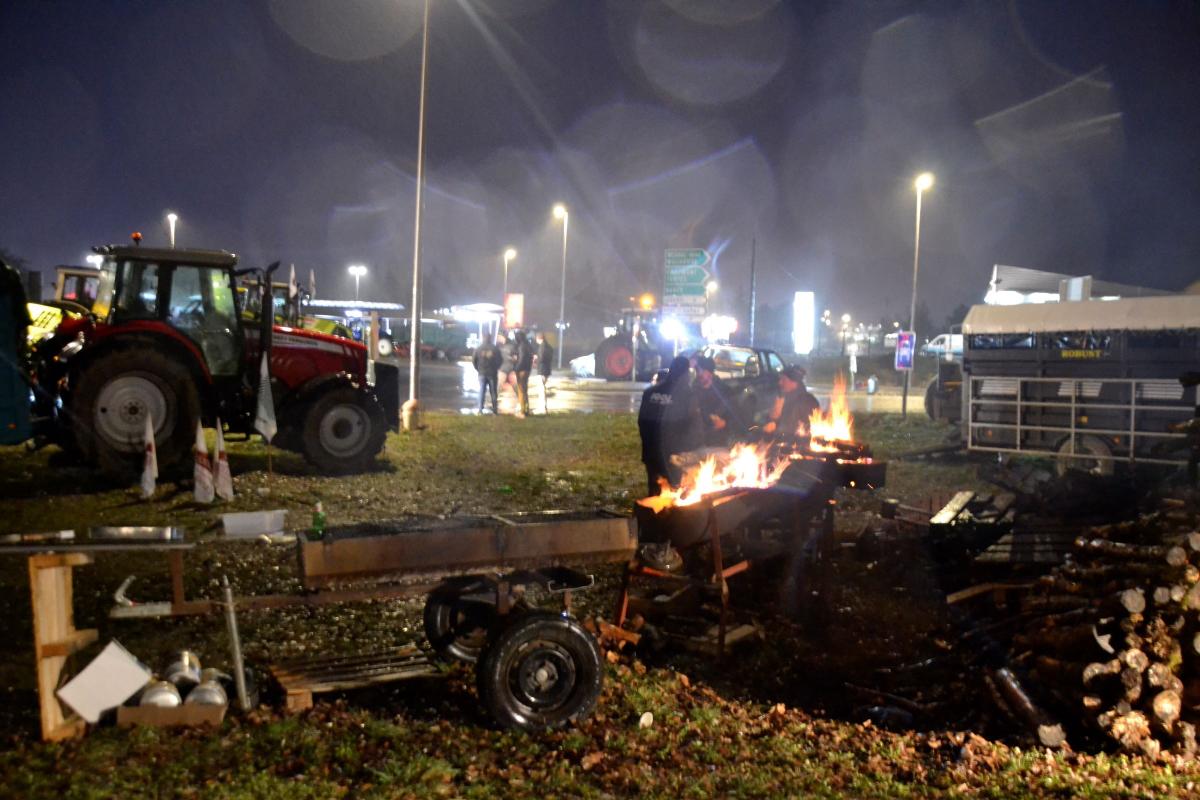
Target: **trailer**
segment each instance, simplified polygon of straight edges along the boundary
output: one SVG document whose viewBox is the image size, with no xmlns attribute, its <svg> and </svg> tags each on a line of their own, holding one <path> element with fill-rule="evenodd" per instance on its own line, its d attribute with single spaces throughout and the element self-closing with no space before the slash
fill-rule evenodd
<svg viewBox="0 0 1200 800">
<path fill-rule="evenodd" d="M 570 725 L 590 714 L 601 692 L 603 666 L 597 638 L 570 614 L 573 593 L 592 587 L 594 578 L 580 567 L 627 562 L 635 555 L 637 532 L 631 516 L 602 512 L 548 512 L 439 519 L 413 518 L 331 528 L 319 540 L 298 534 L 296 544 L 301 593 L 189 600 L 184 593 L 185 555 L 196 546 L 177 528 L 94 528 L 87 537 L 16 537 L 0 546 L 0 552 L 29 555 L 33 575 L 35 559 L 57 558 L 66 572 L 104 552 L 157 551 L 167 556 L 173 596 L 167 601 L 137 602 L 125 596 L 129 579 L 115 592 L 111 619 L 143 619 L 387 599 L 426 597 L 423 615 L 425 642 L 380 653 L 328 655 L 267 665 L 285 693 L 287 707 L 295 711 L 311 706 L 313 694 L 381 684 L 440 672 L 437 662 L 461 661 L 475 664 L 480 700 L 485 711 L 500 727 L 530 730 Z M 70 629 L 70 609 L 57 602 L 53 611 L 35 609 L 34 618 L 63 615 L 62 630 Z M 43 717 L 44 736 L 74 728 L 59 716 Z M 527 599 L 532 590 L 558 599 L 555 610 L 534 607 Z M 58 673 L 45 679 L 42 706 L 58 707 L 53 695 Z M 53 596 L 70 596 L 69 587 Z"/>
</svg>

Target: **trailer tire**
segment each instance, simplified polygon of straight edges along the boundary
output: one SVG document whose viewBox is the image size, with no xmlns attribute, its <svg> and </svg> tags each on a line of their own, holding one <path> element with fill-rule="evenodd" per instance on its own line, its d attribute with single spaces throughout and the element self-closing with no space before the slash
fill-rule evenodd
<svg viewBox="0 0 1200 800">
<path fill-rule="evenodd" d="M 603 675 L 601 656 L 597 643 L 578 621 L 566 615 L 545 611 L 530 611 L 519 615 L 490 642 L 477 666 L 477 682 L 480 699 L 486 711 L 502 729 L 536 730 L 561 727 L 586 717 L 594 708 L 600 693 Z"/>
<path fill-rule="evenodd" d="M 147 348 L 117 350 L 99 357 L 82 371 L 73 405 L 78 418 L 74 427 L 77 444 L 83 455 L 111 476 L 126 479 L 136 475 L 144 459 L 144 426 L 147 412 L 155 428 L 156 456 L 160 469 L 166 471 L 184 461 L 193 443 L 201 408 L 197 389 L 187 369 L 164 354 Z"/>
<path fill-rule="evenodd" d="M 485 647 L 498 617 L 496 603 L 465 595 L 455 587 L 440 587 L 429 594 L 424 609 L 423 620 L 426 639 L 437 654 L 445 660 L 456 660 L 468 663 L 476 663 Z"/>
<path fill-rule="evenodd" d="M 385 415 L 377 400 L 348 386 L 341 386 L 327 391 L 306 407 L 303 422 L 303 450 L 306 460 L 327 474 L 344 474 L 364 471 L 384 447 L 387 429 Z"/>
<path fill-rule="evenodd" d="M 941 412 L 938 388 L 938 382 L 935 377 L 927 386 L 924 398 L 924 408 L 927 415 L 931 420 L 936 421 L 940 419 Z"/>
<path fill-rule="evenodd" d="M 1071 442 L 1070 437 L 1065 438 L 1057 447 L 1056 472 L 1059 477 L 1063 477 L 1072 472 L 1081 472 L 1100 477 L 1107 477 L 1113 475 L 1115 470 L 1115 462 L 1107 456 L 1112 456 L 1112 450 L 1104 440 L 1094 435 L 1080 435 L 1074 449 L 1075 455 L 1085 455 L 1102 456 L 1098 458 L 1072 458 L 1068 455 L 1071 451 Z"/>
</svg>

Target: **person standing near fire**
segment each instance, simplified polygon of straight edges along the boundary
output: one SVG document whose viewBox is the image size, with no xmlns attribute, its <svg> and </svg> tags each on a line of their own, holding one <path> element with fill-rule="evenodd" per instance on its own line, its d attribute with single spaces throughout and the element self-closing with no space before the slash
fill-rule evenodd
<svg viewBox="0 0 1200 800">
<path fill-rule="evenodd" d="M 536 364 L 541 383 L 543 415 L 548 413 L 548 380 L 552 373 L 554 354 L 554 348 L 550 345 L 542 331 L 538 331 L 535 336 L 536 348 Z"/>
<path fill-rule="evenodd" d="M 674 487 L 678 486 L 681 475 L 681 469 L 671 461 L 671 456 L 692 449 L 699 426 L 699 413 L 695 397 L 689 384 L 689 359 L 678 355 L 671 363 L 667 376 L 644 391 L 638 417 L 638 424 L 642 447 L 642 460 L 647 472 L 648 496 L 659 495 L 662 480 Z"/>
<path fill-rule="evenodd" d="M 725 385 L 715 373 L 715 362 L 710 356 L 698 355 L 694 361 L 696 376 L 692 389 L 695 395 L 699 414 L 702 445 L 708 447 L 725 447 L 729 445 L 732 438 L 742 433 L 737 414 L 731 402 Z"/>
<path fill-rule="evenodd" d="M 473 364 L 478 376 L 479 384 L 479 411 L 483 413 L 486 396 L 490 393 L 491 406 L 493 414 L 498 414 L 498 374 L 503 357 L 497 344 L 489 339 L 483 341 L 473 354 Z"/>
<path fill-rule="evenodd" d="M 805 387 L 804 380 L 806 373 L 802 367 L 790 366 L 781 371 L 778 381 L 778 392 L 767 423 L 762 427 L 762 432 L 772 438 L 788 439 L 806 436 L 810 418 L 813 412 L 820 410 L 820 403 Z M 805 433 L 799 433 L 802 425 Z"/>
<path fill-rule="evenodd" d="M 513 342 L 510 346 L 510 357 L 512 361 L 516 382 L 516 389 L 518 404 L 517 417 L 523 417 L 529 414 L 528 384 L 533 362 L 533 351 L 524 331 L 517 330 L 514 336 Z"/>
</svg>

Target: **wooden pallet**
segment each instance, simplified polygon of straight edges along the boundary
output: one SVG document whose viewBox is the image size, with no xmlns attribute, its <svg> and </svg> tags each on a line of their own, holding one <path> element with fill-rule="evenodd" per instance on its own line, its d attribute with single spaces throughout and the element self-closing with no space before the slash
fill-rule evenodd
<svg viewBox="0 0 1200 800">
<path fill-rule="evenodd" d="M 413 644 L 380 652 L 348 656 L 330 656 L 290 660 L 269 666 L 269 670 L 286 693 L 286 710 L 301 711 L 312 707 L 314 694 L 368 687 L 420 676 L 435 674 L 438 670 L 425 651 Z"/>
</svg>

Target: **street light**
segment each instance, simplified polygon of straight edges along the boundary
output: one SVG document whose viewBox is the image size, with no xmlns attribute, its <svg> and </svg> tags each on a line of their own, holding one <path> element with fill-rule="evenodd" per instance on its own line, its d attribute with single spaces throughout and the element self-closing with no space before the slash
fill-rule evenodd
<svg viewBox="0 0 1200 800">
<path fill-rule="evenodd" d="M 359 284 L 361 277 L 367 273 L 367 268 L 362 265 L 352 265 L 348 267 L 348 272 L 355 278 L 355 301 L 359 302 Z"/>
<path fill-rule="evenodd" d="M 169 212 L 166 217 L 169 227 L 170 248 L 174 250 L 176 243 L 176 224 L 179 217 L 174 212 Z"/>
<path fill-rule="evenodd" d="M 846 334 L 852 318 L 849 313 L 843 313 L 841 316 L 842 327 L 841 328 L 841 355 L 846 355 Z"/>
<path fill-rule="evenodd" d="M 914 182 L 914 188 L 916 192 L 914 246 L 913 263 L 913 276 L 909 323 L 910 330 L 913 334 L 915 347 L 916 336 L 915 325 L 915 312 L 917 300 L 917 285 L 919 265 L 919 247 L 922 201 L 923 193 L 931 188 L 934 183 L 934 175 L 929 172 L 923 172 L 917 176 Z M 907 403 L 911 380 L 911 369 L 905 371 L 905 379 L 902 397 L 902 418 L 907 419 Z"/>
<path fill-rule="evenodd" d="M 504 264 L 503 279 L 502 310 L 502 324 L 506 323 L 508 286 L 508 273 L 510 261 L 517 256 L 517 252 L 514 248 L 510 247 L 503 252 L 503 266 Z"/>
<path fill-rule="evenodd" d="M 569 214 L 564 204 L 560 203 L 553 206 L 553 214 L 554 218 L 562 220 L 563 228 L 561 269 L 560 312 L 557 326 L 559 330 L 559 337 L 557 359 L 557 368 L 562 369 L 563 352 L 565 348 L 565 332 L 566 328 L 565 315 L 565 290 L 567 243 L 569 220 Z"/>
<path fill-rule="evenodd" d="M 409 369 L 409 398 L 402 408 L 402 423 L 405 431 L 419 430 L 419 396 L 422 298 L 421 283 L 421 226 L 424 178 L 425 134 L 425 113 L 427 82 L 430 0 L 424 0 L 423 13 L 417 148 L 414 235 L 412 304 L 410 330 Z"/>
</svg>

